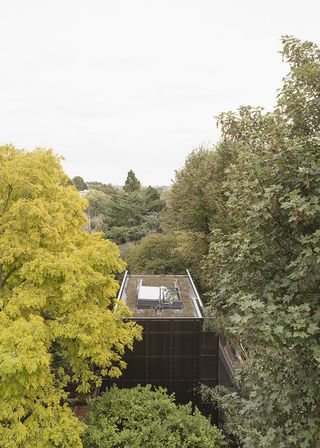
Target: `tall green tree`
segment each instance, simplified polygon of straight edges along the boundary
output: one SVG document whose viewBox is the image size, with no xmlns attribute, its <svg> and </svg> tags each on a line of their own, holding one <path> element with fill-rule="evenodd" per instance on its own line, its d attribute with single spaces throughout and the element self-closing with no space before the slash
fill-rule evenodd
<svg viewBox="0 0 320 448">
<path fill-rule="evenodd" d="M 165 204 L 164 203 L 158 190 L 152 186 L 148 186 L 144 191 L 146 204 L 145 209 L 146 213 L 153 213 L 160 212 L 163 208 Z"/>
<path fill-rule="evenodd" d="M 205 235 L 209 235 L 213 228 L 226 224 L 221 222 L 225 219 L 225 202 L 226 198 L 221 188 L 221 184 L 225 181 L 226 171 L 234 156 L 231 142 L 221 142 L 215 148 L 200 147 L 189 155 L 186 160 L 184 167 L 180 170 L 176 172 L 173 184 L 167 196 L 167 207 L 165 221 L 166 227 L 172 230 L 185 230 L 193 232 L 200 232 Z"/>
<path fill-rule="evenodd" d="M 127 176 L 123 189 L 126 193 L 130 193 L 138 190 L 141 188 L 141 184 L 139 180 L 137 178 L 135 174 L 132 170 L 130 170 L 127 175 Z"/>
<path fill-rule="evenodd" d="M 119 244 L 122 244 L 139 240 L 143 237 L 151 233 L 157 233 L 161 231 L 160 220 L 161 211 L 164 205 L 157 190 L 152 187 L 142 188 L 129 192 L 118 190 L 111 196 L 106 209 L 105 218 L 105 228 L 106 236 Z"/>
<path fill-rule="evenodd" d="M 141 239 L 134 247 L 130 249 L 126 257 L 126 261 L 131 272 L 135 273 L 154 274 L 175 274 L 184 273 L 187 267 L 177 248 L 178 242 L 174 234 L 151 234 Z"/>
<path fill-rule="evenodd" d="M 86 196 L 88 203 L 88 207 L 87 211 L 90 220 L 91 230 L 104 231 L 105 222 L 105 218 L 107 210 L 109 200 L 110 200 L 109 196 L 102 191 L 94 189 L 90 189 Z"/>
<path fill-rule="evenodd" d="M 206 289 L 206 283 L 201 270 L 201 261 L 208 253 L 213 230 L 221 227 L 225 228 L 234 225 L 234 220 L 227 215 L 225 205 L 227 198 L 222 188 L 223 183 L 226 178 L 227 169 L 235 155 L 230 141 L 220 143 L 214 148 L 201 147 L 193 152 L 187 157 L 184 167 L 176 173 L 174 182 L 170 190 L 166 195 L 166 207 L 161 224 L 169 232 L 175 232 L 179 242 L 180 254 L 185 260 L 194 277 L 203 290 Z"/>
<path fill-rule="evenodd" d="M 100 383 L 103 375 L 119 376 L 124 365 L 121 357 L 126 347 L 132 347 L 135 338 L 139 337 L 140 329 L 131 322 L 124 323 L 123 317 L 128 316 L 128 309 L 119 306 L 113 311 L 113 303 L 118 287 L 114 275 L 124 270 L 124 264 L 119 258 L 118 248 L 112 243 L 102 239 L 100 234 L 91 234 L 84 231 L 86 201 L 81 198 L 74 188 L 67 184 L 67 177 L 63 172 L 59 160 L 48 150 L 25 152 L 10 146 L 0 147 L 0 393 L 1 397 L 0 418 L 0 433 L 1 447 L 8 448 L 73 448 L 82 446 L 80 438 L 82 425 L 73 414 L 68 404 L 68 391 L 73 390 L 86 394 Z"/>
<path fill-rule="evenodd" d="M 90 211 L 90 215 L 94 216 L 105 215 L 108 204 L 109 199 L 108 195 L 103 192 L 99 190 L 92 189 L 87 193 L 86 197 Z"/>
<path fill-rule="evenodd" d="M 220 431 L 196 409 L 192 411 L 191 404 L 185 405 L 175 405 L 174 395 L 168 395 L 165 389 L 161 388 L 153 390 L 149 384 L 145 387 L 139 386 L 129 389 L 120 389 L 113 387 L 98 398 L 92 402 L 87 422 L 87 429 L 84 439 L 84 447 L 89 448 L 138 448 L 142 447 L 149 448 L 220 448 L 223 443 L 223 437 Z"/>
<path fill-rule="evenodd" d="M 75 187 L 78 191 L 82 191 L 87 189 L 88 188 L 87 185 L 84 180 L 81 176 L 75 176 L 72 180 L 72 182 Z"/>
<path fill-rule="evenodd" d="M 221 396 L 219 401 L 229 414 L 229 426 L 239 437 L 245 448 L 267 448 L 274 446 L 281 448 L 312 448 L 320 445 L 320 308 L 319 295 L 320 273 L 320 142 L 320 48 L 313 43 L 300 41 L 292 37 L 283 37 L 283 56 L 291 68 L 279 93 L 277 106 L 273 112 L 266 113 L 260 108 L 242 107 L 236 112 L 222 114 L 219 120 L 224 138 L 232 143 L 236 152 L 236 162 L 229 167 L 227 179 L 223 187 L 228 199 L 226 204 L 228 216 L 237 221 L 238 229 L 221 228 L 214 232 L 206 267 L 212 293 L 208 313 L 215 318 L 210 321 L 223 323 L 221 329 L 235 345 L 241 343 L 247 357 L 238 369 L 237 379 L 241 393 Z"/>
<path fill-rule="evenodd" d="M 144 236 L 143 225 L 143 219 L 145 212 L 145 203 L 144 198 L 140 191 L 134 191 L 129 193 L 119 190 L 114 193 L 111 197 L 106 210 L 105 220 L 106 225 L 105 229 L 106 237 L 111 239 L 117 243 L 122 244 L 131 241 L 138 240 Z"/>
</svg>

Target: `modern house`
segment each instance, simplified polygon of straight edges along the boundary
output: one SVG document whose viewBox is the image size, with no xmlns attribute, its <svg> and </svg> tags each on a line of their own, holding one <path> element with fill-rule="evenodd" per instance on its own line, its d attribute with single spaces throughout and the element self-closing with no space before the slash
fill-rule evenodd
<svg viewBox="0 0 320 448">
<path fill-rule="evenodd" d="M 228 363 L 221 352 L 223 348 L 218 337 L 214 332 L 206 330 L 204 326 L 203 304 L 188 270 L 186 275 L 133 275 L 126 272 L 119 291 L 118 300 L 124 301 L 133 313 L 131 318 L 143 327 L 143 340 L 135 343 L 134 350 L 127 352 L 124 358 L 127 363 L 127 368 L 121 377 L 115 381 L 111 379 L 105 380 L 105 386 L 114 382 L 120 387 L 132 387 L 138 384 L 149 384 L 166 387 L 170 393 L 175 392 L 177 402 L 184 403 L 191 401 L 199 407 L 204 413 L 213 415 L 216 421 L 217 416 L 211 404 L 202 401 L 197 390 L 201 383 L 212 387 L 222 383 L 226 385 L 231 385 L 229 378 L 230 374 Z"/>
</svg>

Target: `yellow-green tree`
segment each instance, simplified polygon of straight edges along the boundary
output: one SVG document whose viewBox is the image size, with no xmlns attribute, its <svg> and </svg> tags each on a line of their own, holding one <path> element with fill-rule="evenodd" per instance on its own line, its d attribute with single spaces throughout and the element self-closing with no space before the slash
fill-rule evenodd
<svg viewBox="0 0 320 448">
<path fill-rule="evenodd" d="M 82 426 L 68 405 L 68 390 L 87 393 L 100 382 L 103 375 L 119 376 L 124 365 L 120 358 L 126 347 L 132 347 L 135 338 L 140 338 L 140 329 L 134 323 L 122 321 L 129 311 L 119 305 L 113 312 L 113 304 L 118 285 L 114 275 L 124 269 L 117 246 L 105 240 L 97 233 L 86 233 L 83 229 L 85 221 L 84 210 L 87 204 L 73 187 L 69 186 L 58 159 L 50 150 L 22 151 L 10 146 L 0 147 L 0 395 L 2 399 L 0 409 L 0 445 L 4 448 L 82 447 L 80 437 Z"/>
</svg>

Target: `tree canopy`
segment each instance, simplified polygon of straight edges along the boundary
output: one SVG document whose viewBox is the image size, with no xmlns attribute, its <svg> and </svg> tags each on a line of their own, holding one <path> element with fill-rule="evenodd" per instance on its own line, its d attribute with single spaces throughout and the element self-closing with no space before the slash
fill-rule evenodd
<svg viewBox="0 0 320 448">
<path fill-rule="evenodd" d="M 68 391 L 75 390 L 86 394 L 99 384 L 103 375 L 118 376 L 124 366 L 121 357 L 126 347 L 132 347 L 134 340 L 140 336 L 140 328 L 132 322 L 124 322 L 122 318 L 128 315 L 128 310 L 120 305 L 114 312 L 112 306 L 118 287 L 115 275 L 124 269 L 124 263 L 120 260 L 118 248 L 97 233 L 86 233 L 83 229 L 86 219 L 84 213 L 86 202 L 68 182 L 67 176 L 63 173 L 59 159 L 48 150 L 37 150 L 29 153 L 7 145 L 0 149 L 0 392 L 2 399 L 0 414 L 1 446 L 5 448 L 82 447 L 80 437 L 82 426 L 68 406 Z"/>
<path fill-rule="evenodd" d="M 164 205 L 157 190 L 152 187 L 148 187 L 128 192 L 120 190 L 114 192 L 107 205 L 105 216 L 105 232 L 107 237 L 119 244 L 123 244 L 132 241 L 137 241 L 148 234 L 160 232 L 160 215 Z"/>
<path fill-rule="evenodd" d="M 99 189 L 90 189 L 85 197 L 88 201 L 88 207 L 87 212 L 89 216 L 91 228 L 93 230 L 99 231 L 103 232 L 105 225 L 105 218 L 110 198 L 106 193 Z"/>
<path fill-rule="evenodd" d="M 151 234 L 141 239 L 137 245 L 130 249 L 127 255 L 127 260 L 130 271 L 134 273 L 155 274 L 175 274 L 184 273 L 187 267 L 177 248 L 178 241 L 174 234 Z"/>
<path fill-rule="evenodd" d="M 187 158 L 183 168 L 176 172 L 175 179 L 171 188 L 166 197 L 166 206 L 161 223 L 163 228 L 168 232 L 174 232 L 177 238 L 180 255 L 184 260 L 202 289 L 206 289 L 206 282 L 203 278 L 201 267 L 201 261 L 208 253 L 213 229 L 221 227 L 225 228 L 233 223 L 225 212 L 225 203 L 227 199 L 222 187 L 226 177 L 226 171 L 234 156 L 231 142 L 221 142 L 214 148 L 200 147 L 192 152 Z"/>
<path fill-rule="evenodd" d="M 81 176 L 75 176 L 72 180 L 72 182 L 75 187 L 78 191 L 82 191 L 87 189 L 88 187 L 84 180 Z"/>
<path fill-rule="evenodd" d="M 283 39 L 283 57 L 289 64 L 290 72 L 284 79 L 274 110 L 266 113 L 263 108 L 246 106 L 217 117 L 223 138 L 214 148 L 200 147 L 189 155 L 182 170 L 178 170 L 171 190 L 166 193 L 166 208 L 157 188 L 143 188 L 131 169 L 123 189 L 95 182 L 90 183 L 89 204 L 94 220 L 94 230 L 103 230 L 107 237 L 120 244 L 126 243 L 129 266 L 135 273 L 178 273 L 188 266 L 206 294 L 206 324 L 224 336 L 235 349 L 241 348 L 242 359 L 235 372 L 236 392 L 205 388 L 207 396 L 218 402 L 224 411 L 227 430 L 238 438 L 243 448 L 312 448 L 320 446 L 320 298 L 320 47 L 285 35 Z M 70 182 L 62 170 L 59 159 L 48 150 L 28 152 L 5 146 L 0 148 L 0 392 L 2 399 L 0 414 L 1 445 L 5 448 L 78 448 L 84 443 L 87 448 L 130 447 L 221 447 L 221 434 L 196 409 L 193 414 L 190 406 L 177 406 L 165 390 L 139 386 L 129 390 L 113 388 L 92 402 L 86 428 L 73 414 L 69 405 L 72 394 L 88 395 L 100 383 L 103 376 L 118 377 L 125 365 L 120 357 L 140 338 L 141 328 L 126 318 L 130 311 L 120 303 L 113 307 L 118 285 L 116 277 L 125 267 L 119 256 L 119 248 L 99 232 L 85 233 L 87 201 L 76 192 L 88 187 L 79 175 Z"/>
<path fill-rule="evenodd" d="M 135 174 L 132 170 L 130 170 L 127 175 L 127 176 L 123 189 L 126 193 L 130 193 L 140 189 L 141 188 L 141 184 L 139 180 L 137 178 Z"/>
<path fill-rule="evenodd" d="M 320 48 L 314 44 L 300 41 L 292 37 L 283 37 L 283 56 L 290 66 L 290 72 L 285 79 L 274 111 L 267 113 L 260 108 L 242 107 L 236 112 L 223 113 L 219 118 L 224 140 L 232 143 L 236 156 L 222 188 L 227 198 L 226 206 L 227 216 L 238 224 L 234 229 L 221 227 L 214 229 L 208 257 L 205 266 L 211 291 L 208 314 L 215 318 L 211 322 L 220 323 L 220 330 L 236 345 L 241 343 L 247 357 L 238 370 L 237 380 L 240 386 L 241 393 L 220 396 L 221 404 L 229 413 L 229 425 L 239 437 L 245 448 L 268 448 L 272 446 L 287 448 L 312 448 L 320 445 L 320 384 L 319 380 L 320 362 L 319 292 L 320 276 L 319 262 L 320 232 L 320 146 L 319 142 L 320 120 Z"/>
<path fill-rule="evenodd" d="M 148 234 L 157 233 L 161 231 L 160 219 L 161 213 L 165 205 L 164 201 L 161 199 L 159 190 L 151 186 L 146 187 L 142 187 L 132 170 L 128 174 L 126 184 L 123 188 L 97 182 L 87 182 L 89 189 L 86 195 L 88 202 L 88 208 L 87 213 L 90 218 L 90 226 L 91 230 L 104 232 L 107 238 L 121 245 L 137 241 Z"/>
<path fill-rule="evenodd" d="M 161 388 L 153 390 L 150 385 L 145 387 L 139 386 L 129 389 L 120 389 L 113 387 L 92 402 L 87 422 L 87 429 L 84 439 L 84 448 L 164 448 L 218 448 L 222 446 L 223 438 L 219 430 L 215 427 L 196 409 L 192 412 L 191 404 L 187 405 L 175 405 L 174 396 L 167 394 L 165 389 Z"/>
<path fill-rule="evenodd" d="M 111 195 L 115 190 L 119 188 L 119 187 L 114 186 L 111 184 L 110 183 L 106 184 L 101 182 L 95 181 L 89 181 L 91 182 L 86 182 L 88 189 L 93 190 L 101 191 L 107 195 Z"/>
</svg>

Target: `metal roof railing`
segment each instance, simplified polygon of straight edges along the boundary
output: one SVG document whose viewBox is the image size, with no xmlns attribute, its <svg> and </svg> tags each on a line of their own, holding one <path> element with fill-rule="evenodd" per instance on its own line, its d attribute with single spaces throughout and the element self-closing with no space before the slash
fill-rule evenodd
<svg viewBox="0 0 320 448">
<path fill-rule="evenodd" d="M 189 270 L 187 269 L 186 271 L 190 282 L 194 291 L 196 297 L 193 299 L 198 317 L 203 317 L 203 312 L 204 308 L 203 304 L 196 287 L 194 283 Z"/>
<path fill-rule="evenodd" d="M 126 270 L 120 287 L 117 298 L 119 300 L 121 300 L 121 298 L 125 285 L 128 274 L 128 270 Z"/>
</svg>

